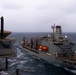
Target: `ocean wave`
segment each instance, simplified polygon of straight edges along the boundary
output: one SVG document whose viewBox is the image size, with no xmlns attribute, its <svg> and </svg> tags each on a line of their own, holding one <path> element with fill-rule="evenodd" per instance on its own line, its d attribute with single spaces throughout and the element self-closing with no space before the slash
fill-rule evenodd
<svg viewBox="0 0 76 75">
<path fill-rule="evenodd" d="M 76 74 L 76 70 L 74 70 L 64 67 L 65 70 L 70 72 Z"/>
<path fill-rule="evenodd" d="M 58 64 L 54 64 L 55 66 L 60 67 L 62 67 Z"/>
<path fill-rule="evenodd" d="M 18 62 L 21 64 L 24 64 L 28 61 L 25 60 L 23 61 Z"/>
<path fill-rule="evenodd" d="M 9 75 L 9 74 L 3 71 L 1 71 L 0 75 Z"/>
<path fill-rule="evenodd" d="M 18 60 L 16 59 L 11 59 L 13 58 L 7 60 L 10 62 L 16 62 Z"/>
<path fill-rule="evenodd" d="M 71 70 L 71 72 L 76 74 L 76 70 Z"/>
<path fill-rule="evenodd" d="M 9 68 L 14 66 L 18 64 L 20 62 L 13 62 L 13 63 L 9 65 Z"/>
<path fill-rule="evenodd" d="M 17 48 L 17 58 L 19 58 L 24 55 L 24 52 L 23 54 L 19 48 Z"/>
</svg>

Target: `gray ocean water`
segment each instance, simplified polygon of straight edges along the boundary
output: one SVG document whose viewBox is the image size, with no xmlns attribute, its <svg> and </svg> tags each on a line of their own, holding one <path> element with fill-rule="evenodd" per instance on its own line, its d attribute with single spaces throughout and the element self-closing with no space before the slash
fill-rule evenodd
<svg viewBox="0 0 76 75">
<path fill-rule="evenodd" d="M 61 67 L 59 66 L 61 65 L 52 65 L 45 62 L 41 60 L 40 60 L 37 58 L 25 52 L 20 45 L 19 42 L 23 37 L 24 36 L 28 37 L 29 38 L 33 37 L 47 35 L 51 33 L 13 33 L 7 37 L 12 37 L 16 39 L 16 41 L 14 45 L 17 50 L 17 57 L 11 58 L 8 59 L 9 63 L 8 62 L 9 69 L 6 71 L 0 71 L 0 75 L 16 75 L 16 73 L 15 73 L 17 68 L 19 68 L 19 75 L 75 75 L 76 74 L 76 70 L 71 70 L 64 67 L 65 68 Z M 70 39 L 74 42 L 76 43 L 76 33 L 64 33 L 63 36 L 67 35 L 69 38 Z M 1 66 L 4 65 L 5 61 L 5 59 L 1 58 L 0 59 L 0 64 Z"/>
</svg>

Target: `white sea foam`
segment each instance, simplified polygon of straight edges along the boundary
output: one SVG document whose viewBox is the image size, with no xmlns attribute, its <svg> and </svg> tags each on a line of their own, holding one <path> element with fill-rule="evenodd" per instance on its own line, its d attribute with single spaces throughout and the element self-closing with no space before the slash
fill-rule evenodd
<svg viewBox="0 0 76 75">
<path fill-rule="evenodd" d="M 64 68 L 65 70 L 70 72 L 76 74 L 76 70 L 69 69 L 65 67 Z"/>
<path fill-rule="evenodd" d="M 60 67 L 62 67 L 58 64 L 54 64 L 55 66 Z"/>
<path fill-rule="evenodd" d="M 9 74 L 3 71 L 1 71 L 0 75 L 9 75 Z"/>
<path fill-rule="evenodd" d="M 18 47 L 17 50 L 17 58 L 19 58 L 24 55 Z"/>
<path fill-rule="evenodd" d="M 29 58 L 25 57 L 23 58 L 26 60 Z"/>
<path fill-rule="evenodd" d="M 76 70 L 71 70 L 71 72 L 76 74 Z"/>
<path fill-rule="evenodd" d="M 10 65 L 8 66 L 11 67 L 12 67 L 18 64 L 18 62 L 15 62 Z"/>
<path fill-rule="evenodd" d="M 18 60 L 15 59 L 8 59 L 9 62 L 14 62 Z"/>
<path fill-rule="evenodd" d="M 24 61 L 20 61 L 19 63 L 23 64 L 27 62 L 25 59 Z"/>
</svg>

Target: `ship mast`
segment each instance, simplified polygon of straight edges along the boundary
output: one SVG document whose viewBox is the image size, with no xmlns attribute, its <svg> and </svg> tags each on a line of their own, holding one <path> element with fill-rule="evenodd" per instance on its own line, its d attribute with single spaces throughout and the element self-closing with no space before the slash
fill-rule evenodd
<svg viewBox="0 0 76 75">
<path fill-rule="evenodd" d="M 54 33 L 55 29 L 55 22 L 53 26 L 50 27 L 53 29 L 53 41 L 55 38 L 55 31 Z"/>
<path fill-rule="evenodd" d="M 4 28 L 4 20 L 3 15 L 0 19 L 1 19 L 1 30 L 0 28 L 1 32 L 1 38 L 3 38 Z"/>
</svg>

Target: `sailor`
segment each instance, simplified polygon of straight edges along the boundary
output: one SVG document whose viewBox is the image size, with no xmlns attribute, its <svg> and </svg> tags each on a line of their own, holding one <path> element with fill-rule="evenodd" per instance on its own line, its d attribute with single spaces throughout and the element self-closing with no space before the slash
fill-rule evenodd
<svg viewBox="0 0 76 75">
<path fill-rule="evenodd" d="M 23 38 L 23 45 L 28 45 L 28 38 L 24 37 Z"/>
<path fill-rule="evenodd" d="M 39 43 L 40 45 L 39 41 L 40 42 L 38 38 L 39 37 L 36 37 L 35 42 L 35 49 L 38 50 L 39 48 Z"/>
<path fill-rule="evenodd" d="M 38 39 L 36 39 L 36 51 L 38 48 Z"/>
<path fill-rule="evenodd" d="M 34 38 L 33 43 L 33 48 L 36 49 L 37 49 L 37 38 Z"/>
<path fill-rule="evenodd" d="M 33 38 L 31 38 L 31 48 L 33 48 L 33 43 L 34 45 L 33 41 Z"/>
</svg>

